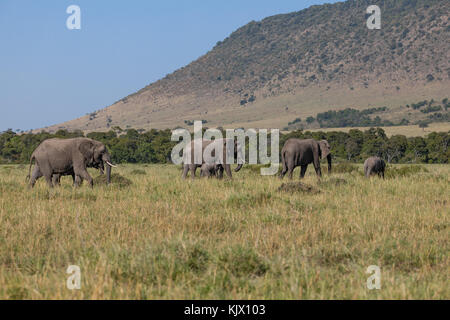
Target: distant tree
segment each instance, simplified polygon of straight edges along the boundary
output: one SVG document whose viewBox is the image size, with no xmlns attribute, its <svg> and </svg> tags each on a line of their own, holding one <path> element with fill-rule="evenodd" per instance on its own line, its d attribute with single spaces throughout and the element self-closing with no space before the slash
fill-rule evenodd
<svg viewBox="0 0 450 320">
<path fill-rule="evenodd" d="M 360 147 L 356 141 L 354 139 L 350 138 L 346 141 L 345 145 L 345 149 L 347 157 L 348 162 L 349 161 L 357 155 L 358 155 L 360 151 Z"/>
<path fill-rule="evenodd" d="M 315 120 L 315 118 L 311 116 L 309 116 L 306 120 L 307 123 L 310 124 L 314 122 Z"/>
<path fill-rule="evenodd" d="M 395 135 L 393 136 L 387 140 L 385 145 L 384 150 L 386 160 L 390 163 L 393 161 L 397 162 L 404 156 L 408 146 L 408 142 L 406 137 L 402 135 Z"/>
<path fill-rule="evenodd" d="M 429 127 L 429 122 L 427 121 L 420 121 L 418 124 L 420 129 L 421 127 L 423 131 L 425 131 L 424 129 L 428 127 Z"/>
</svg>

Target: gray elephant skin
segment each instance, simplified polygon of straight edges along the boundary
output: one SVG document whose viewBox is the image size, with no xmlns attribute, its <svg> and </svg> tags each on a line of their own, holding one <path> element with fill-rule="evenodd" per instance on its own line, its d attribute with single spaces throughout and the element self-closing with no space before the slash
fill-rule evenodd
<svg viewBox="0 0 450 320">
<path fill-rule="evenodd" d="M 368 178 L 372 175 L 376 174 L 384 179 L 384 174 L 386 166 L 385 161 L 379 157 L 369 157 L 364 163 L 364 173 L 367 178 Z"/>
<path fill-rule="evenodd" d="M 220 164 L 213 164 L 204 163 L 201 167 L 201 171 L 200 176 L 203 177 L 209 177 L 207 178 L 213 177 L 222 178 L 224 169 L 222 165 Z"/>
<path fill-rule="evenodd" d="M 202 146 L 202 164 L 196 163 L 195 164 L 194 151 L 195 140 L 190 143 L 186 148 L 185 153 L 183 156 L 183 171 L 182 178 L 185 180 L 190 170 L 191 174 L 191 178 L 194 179 L 195 177 L 195 173 L 197 168 L 202 166 L 206 162 L 203 158 L 203 154 L 207 146 L 209 150 L 213 150 L 215 146 L 222 149 L 223 155 L 223 159 L 219 159 L 219 155 L 215 155 L 215 151 L 211 151 L 211 158 L 208 162 L 208 164 L 213 165 L 221 165 L 223 168 L 219 172 L 218 178 L 223 178 L 223 169 L 229 178 L 232 178 L 231 164 L 227 163 L 226 156 L 229 151 L 232 143 L 234 146 L 234 159 L 241 159 L 242 152 L 240 144 L 234 139 L 223 139 L 209 140 L 202 140 L 198 143 Z M 237 172 L 242 168 L 243 164 L 240 162 L 234 171 Z"/>
<path fill-rule="evenodd" d="M 53 174 L 52 177 L 52 182 L 54 186 L 60 186 L 60 181 L 62 176 L 72 176 L 73 184 L 73 186 L 77 186 L 82 184 L 82 181 L 76 177 L 74 172 L 73 169 L 71 171 L 63 173 L 64 174 Z M 104 173 L 104 167 L 103 163 L 100 165 L 89 165 L 86 167 L 92 167 L 100 170 L 99 171 L 99 172 L 102 176 Z"/>
<path fill-rule="evenodd" d="M 331 174 L 332 165 L 329 142 L 325 140 L 317 141 L 313 139 L 299 139 L 291 138 L 286 141 L 281 151 L 282 171 L 280 175 L 281 180 L 287 172 L 289 177 L 292 180 L 294 170 L 297 166 L 301 166 L 300 178 L 304 177 L 309 164 L 313 163 L 317 176 L 321 178 L 322 172 L 321 174 L 320 159 L 323 158 L 327 158 L 328 164 L 328 173 Z"/>
<path fill-rule="evenodd" d="M 111 168 L 115 166 L 111 163 L 111 159 L 107 149 L 103 143 L 87 138 L 82 138 L 62 139 L 54 138 L 43 141 L 36 149 L 33 153 L 30 159 L 30 166 L 27 178 L 30 178 L 31 168 L 34 160 L 35 164 L 30 181 L 30 186 L 34 187 L 36 180 L 43 176 L 46 180 L 49 187 L 53 187 L 53 183 L 52 179 L 59 182 L 59 178 L 64 175 L 72 175 L 75 185 L 80 185 L 82 180 L 87 180 L 90 186 L 93 187 L 93 180 L 87 171 L 87 167 L 97 168 L 101 170 L 106 166 L 107 183 L 109 184 L 111 180 Z"/>
</svg>

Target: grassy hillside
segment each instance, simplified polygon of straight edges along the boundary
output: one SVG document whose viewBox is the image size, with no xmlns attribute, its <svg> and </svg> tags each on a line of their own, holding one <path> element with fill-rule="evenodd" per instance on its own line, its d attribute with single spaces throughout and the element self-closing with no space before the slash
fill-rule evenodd
<svg viewBox="0 0 450 320">
<path fill-rule="evenodd" d="M 430 0 L 350 0 L 345 2 L 316 6 L 297 12 L 269 17 L 260 21 L 253 21 L 237 30 L 197 60 L 160 80 L 124 98 L 107 108 L 101 109 L 83 117 L 47 128 L 47 130 L 68 129 L 80 129 L 84 131 L 105 130 L 113 126 L 125 128 L 172 128 L 183 124 L 185 120 L 207 120 L 210 126 L 255 127 L 283 127 L 297 117 L 307 117 L 331 109 L 397 106 L 429 98 L 444 99 L 450 86 L 449 44 L 448 1 Z M 366 8 L 373 4 L 379 5 L 382 11 L 382 30 L 369 30 L 366 26 Z"/>
<path fill-rule="evenodd" d="M 311 186 L 312 190 L 289 193 L 277 190 L 283 182 L 273 177 L 260 177 L 257 168 L 245 168 L 230 181 L 206 180 L 182 181 L 180 168 L 168 165 L 134 166 L 122 165 L 115 172 L 130 180 L 131 185 L 115 183 L 109 187 L 98 185 L 91 191 L 87 186 L 72 190 L 70 178 L 64 178 L 61 189 L 48 190 L 43 180 L 39 182 L 34 190 L 28 190 L 24 181 L 27 169 L 23 166 L 0 166 L 0 299 L 302 299 L 450 299 L 449 282 L 448 229 L 449 165 L 424 165 L 422 169 L 410 176 L 399 176 L 400 170 L 388 169 L 386 181 L 361 177 L 362 167 L 351 173 L 337 173 L 318 182 L 311 168 L 302 182 Z M 81 268 L 81 290 L 70 291 L 66 287 L 66 268 L 73 263 Z M 381 269 L 381 289 L 369 291 L 366 287 L 368 265 L 378 265 Z"/>
</svg>

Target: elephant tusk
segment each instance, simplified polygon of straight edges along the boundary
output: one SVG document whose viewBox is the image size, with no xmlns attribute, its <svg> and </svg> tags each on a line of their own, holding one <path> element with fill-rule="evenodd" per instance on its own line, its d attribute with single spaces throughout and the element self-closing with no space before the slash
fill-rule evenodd
<svg viewBox="0 0 450 320">
<path fill-rule="evenodd" d="M 112 164 L 108 161 L 105 162 L 111 167 L 116 168 L 118 167 Z"/>
</svg>

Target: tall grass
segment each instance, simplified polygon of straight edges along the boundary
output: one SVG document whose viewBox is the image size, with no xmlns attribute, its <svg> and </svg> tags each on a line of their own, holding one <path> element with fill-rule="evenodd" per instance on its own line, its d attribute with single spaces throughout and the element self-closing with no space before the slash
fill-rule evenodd
<svg viewBox="0 0 450 320">
<path fill-rule="evenodd" d="M 73 190 L 70 177 L 62 178 L 62 187 L 49 190 L 42 178 L 33 190 L 26 189 L 26 168 L 15 166 L 0 166 L 0 298 L 15 299 L 342 299 L 449 299 L 449 199 L 449 165 L 425 166 L 427 170 L 383 180 L 377 178 L 367 179 L 355 173 L 338 173 L 324 177 L 320 183 L 310 167 L 303 182 L 321 191 L 317 193 L 277 191 L 282 183 L 277 177 L 261 177 L 253 170 L 244 170 L 235 174 L 233 180 L 202 179 L 182 181 L 179 167 L 168 165 L 122 165 L 115 173 L 130 180 L 131 184 L 96 185 L 92 191 L 86 184 Z M 81 267 L 81 290 L 68 290 L 66 284 L 68 264 Z M 368 290 L 366 269 L 369 265 L 378 265 L 381 269 L 381 290 Z M 297 182 L 299 173 L 298 168 L 294 176 Z"/>
</svg>

